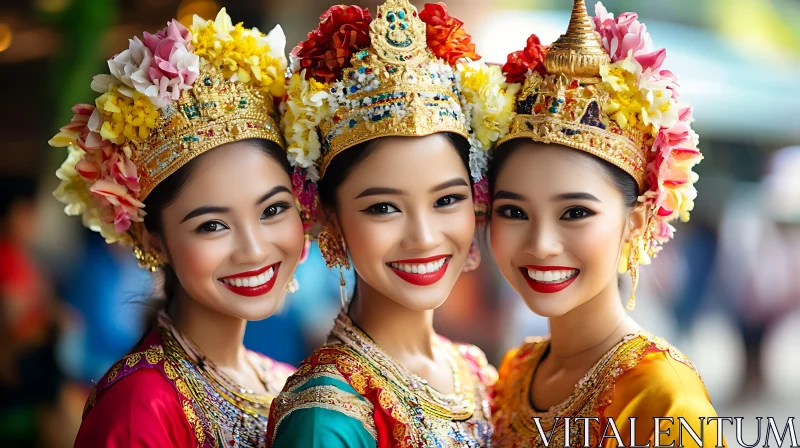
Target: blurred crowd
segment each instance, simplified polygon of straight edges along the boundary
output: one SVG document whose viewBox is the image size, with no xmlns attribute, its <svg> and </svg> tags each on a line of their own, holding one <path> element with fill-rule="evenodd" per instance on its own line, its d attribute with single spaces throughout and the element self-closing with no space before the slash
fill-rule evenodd
<svg viewBox="0 0 800 448">
<path fill-rule="evenodd" d="M 700 166 L 699 196 L 690 223 L 678 224 L 675 243 L 668 245 L 651 266 L 643 268 L 634 316 L 650 331 L 671 341 L 692 359 L 703 378 L 720 415 L 767 415 L 784 418 L 798 415 L 800 395 L 800 223 L 800 147 L 785 144 L 798 135 L 796 127 L 774 140 L 748 139 L 746 134 L 764 132 L 756 128 L 730 133 L 703 126 L 703 101 L 698 102 L 698 127 L 706 160 Z M 158 288 L 158 276 L 141 271 L 129 251 L 105 244 L 102 238 L 64 217 L 51 192 L 55 184 L 50 162 L 21 162 L 0 168 L 0 441 L 0 446 L 71 446 L 92 381 L 98 378 L 144 334 L 144 323 Z M 495 364 L 526 336 L 547 334 L 547 322 L 531 313 L 500 276 L 485 246 L 480 270 L 462 276 L 450 299 L 437 311 L 435 326 L 445 337 L 480 345 Z M 299 292 L 288 296 L 279 314 L 247 327 L 246 346 L 293 365 L 322 343 L 339 308 L 339 274 L 327 270 L 315 245 L 307 262 L 298 269 Z M 0 122 L 0 133 L 7 135 L 4 153 L 26 148 L 39 155 L 34 160 L 49 160 L 51 154 L 41 155 L 57 117 L 37 116 L 31 143 L 14 144 L 15 125 Z M 264 2 L 276 16 L 309 30 L 317 16 L 305 10 L 300 18 L 295 6 Z M 568 5 L 548 0 L 532 6 L 524 2 L 495 0 L 492 8 L 555 8 L 566 18 Z M 5 90 L 15 78 L 14 61 L 4 60 L 3 30 L 0 25 L 0 63 Z M 466 10 L 462 17 L 478 17 L 481 8 L 476 1 L 452 1 L 453 7 Z M 621 11 L 639 7 L 639 1 L 605 1 L 607 7 Z M 800 67 L 800 39 L 786 48 L 794 67 Z M 296 1 L 298 5 L 321 11 L 331 2 Z M 79 89 L 51 103 L 68 103 L 85 93 Z M 674 9 L 692 8 L 695 2 L 674 2 Z M 248 10 L 243 2 L 230 2 L 233 9 Z M 793 108 L 795 125 L 800 101 L 796 95 Z M 673 11 L 667 19 L 679 21 L 682 13 Z M 22 111 L 36 115 L 32 105 L 24 105 Z M 40 0 L 32 3 L 51 6 L 58 2 Z M 37 93 L 39 100 L 47 100 L 50 91 Z M 302 39 L 302 33 L 286 32 L 291 38 Z M 762 0 L 751 4 L 783 4 Z M 774 102 L 785 100 L 777 90 Z M 68 80 L 60 79 L 57 85 L 69 85 Z M 726 3 L 733 9 L 741 2 Z M 489 14 L 485 26 L 493 26 Z M 12 110 L 0 114 L 9 119 Z"/>
</svg>

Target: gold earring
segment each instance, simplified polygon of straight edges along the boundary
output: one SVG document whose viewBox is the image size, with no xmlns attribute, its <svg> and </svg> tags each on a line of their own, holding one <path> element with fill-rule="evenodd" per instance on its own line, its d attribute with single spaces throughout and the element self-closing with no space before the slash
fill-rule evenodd
<svg viewBox="0 0 800 448">
<path fill-rule="evenodd" d="M 641 238 L 638 236 L 634 236 L 630 242 L 630 248 L 628 260 L 628 269 L 632 280 L 631 295 L 626 305 L 626 310 L 633 310 L 635 306 L 635 292 L 638 285 L 638 274 L 640 258 L 640 250 Z"/>
<path fill-rule="evenodd" d="M 350 263 L 347 255 L 346 246 L 343 236 L 335 236 L 332 231 L 325 226 L 320 232 L 317 238 L 320 251 L 323 258 L 328 268 L 331 269 L 338 267 L 340 275 L 340 298 L 343 308 L 346 307 L 347 300 L 346 283 L 343 274 L 343 269 L 350 269 Z"/>
</svg>

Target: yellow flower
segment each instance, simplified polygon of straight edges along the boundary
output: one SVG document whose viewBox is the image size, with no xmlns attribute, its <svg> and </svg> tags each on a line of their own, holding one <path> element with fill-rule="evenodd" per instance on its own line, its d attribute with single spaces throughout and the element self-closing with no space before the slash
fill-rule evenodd
<svg viewBox="0 0 800 448">
<path fill-rule="evenodd" d="M 283 51 L 285 40 L 281 27 L 276 27 L 266 36 L 255 28 L 249 30 L 240 23 L 234 25 L 223 7 L 214 21 L 207 21 L 195 16 L 191 29 L 194 53 L 221 70 L 227 79 L 233 79 L 243 83 L 251 83 L 261 88 L 263 92 L 279 97 L 285 93 L 283 78 L 286 67 L 286 61 Z"/>
<path fill-rule="evenodd" d="M 96 232 L 100 233 L 105 239 L 108 244 L 113 243 L 125 238 L 125 235 L 117 233 L 114 228 L 113 219 L 104 219 L 104 210 L 99 207 L 96 199 L 90 189 L 91 185 L 74 168 L 86 153 L 75 145 L 70 144 L 67 148 L 68 156 L 56 173 L 61 182 L 53 194 L 61 202 L 66 205 L 64 210 L 67 215 L 74 216 L 80 215 L 85 226 Z"/>
<path fill-rule="evenodd" d="M 289 82 L 285 110 L 281 123 L 287 143 L 287 150 L 290 160 L 294 166 L 310 168 L 320 155 L 321 145 L 316 128 L 328 114 L 328 108 L 327 99 L 329 95 L 329 86 L 312 78 L 307 80 L 304 72 L 292 74 Z"/>
<path fill-rule="evenodd" d="M 501 67 L 480 62 L 471 61 L 464 63 L 458 63 L 457 68 L 460 78 L 461 93 L 465 101 L 465 107 L 469 112 L 472 130 L 484 150 L 488 150 L 494 142 L 507 133 L 514 114 L 514 98 L 521 85 L 517 84 L 510 84 L 506 83 Z"/>
<path fill-rule="evenodd" d="M 133 99 L 118 92 L 118 86 L 112 85 L 107 92 L 96 99 L 96 105 L 103 122 L 99 130 L 100 135 L 105 139 L 119 145 L 123 144 L 127 140 L 143 140 L 147 138 L 154 127 L 159 116 L 158 110 L 147 97 L 135 90 Z"/>
</svg>

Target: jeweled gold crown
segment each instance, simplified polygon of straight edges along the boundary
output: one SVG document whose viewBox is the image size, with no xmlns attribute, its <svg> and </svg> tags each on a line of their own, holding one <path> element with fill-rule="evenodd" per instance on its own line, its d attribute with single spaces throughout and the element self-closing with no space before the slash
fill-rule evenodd
<svg viewBox="0 0 800 448">
<path fill-rule="evenodd" d="M 119 242 L 132 248 L 141 267 L 154 270 L 164 263 L 159 254 L 144 246 L 145 198 L 165 179 L 196 157 L 218 146 L 250 138 L 266 139 L 284 147 L 274 97 L 281 97 L 285 91 L 283 78 L 286 67 L 285 38 L 279 26 L 266 35 L 255 29 L 244 28 L 241 23 L 234 25 L 223 7 L 212 22 L 195 16 L 190 30 L 174 19 L 155 34 L 146 33 L 129 40 L 129 47 L 108 61 L 109 72 L 95 76 L 91 88 L 100 95 L 92 104 L 79 104 L 73 107 L 73 120 L 48 142 L 53 146 L 67 147 L 68 157 L 56 174 L 62 182 L 54 194 L 63 203 L 67 214 L 81 216 L 85 226 L 100 233 L 108 243 Z"/>
<path fill-rule="evenodd" d="M 589 18 L 583 0 L 574 0 L 571 18 L 567 31 L 549 48 L 542 46 L 537 36 L 531 36 L 525 49 L 510 54 L 504 70 L 508 80 L 516 82 L 525 80 L 516 100 L 516 114 L 508 132 L 497 144 L 521 138 L 549 144 L 554 143 L 586 152 L 612 163 L 632 176 L 639 186 L 639 200 L 649 216 L 644 233 L 624 244 L 621 271 L 631 270 L 635 282 L 638 263 L 647 264 L 675 234 L 671 222 L 677 219 L 688 221 L 697 193 L 694 184 L 699 177 L 691 170 L 702 158 L 698 145 L 698 136 L 691 128 L 692 108 L 679 100 L 680 90 L 674 73 L 661 69 L 667 50 L 655 48 L 645 26 L 638 22 L 636 13 L 625 13 L 616 18 L 599 2 L 595 5 L 596 16 Z"/>
<path fill-rule="evenodd" d="M 498 141 L 498 145 L 513 139 L 528 138 L 538 142 L 559 144 L 590 153 L 612 163 L 625 171 L 635 179 L 640 189 L 644 188 L 645 169 L 649 147 L 645 147 L 645 136 L 641 130 L 631 127 L 623 129 L 611 119 L 606 107 L 610 95 L 598 85 L 602 80 L 600 76 L 601 66 L 610 64 L 610 59 L 594 31 L 583 0 L 575 0 L 568 30 L 547 50 L 545 61 L 547 73 L 544 77 L 536 73 L 527 77 L 517 98 L 516 115 L 506 136 Z"/>
<path fill-rule="evenodd" d="M 131 159 L 139 169 L 141 191 L 138 198 L 141 202 L 162 181 L 198 155 L 224 144 L 252 138 L 266 139 L 284 147 L 278 124 L 279 119 L 273 98 L 254 85 L 227 81 L 219 70 L 209 66 L 200 71 L 200 75 L 190 90 L 183 92 L 180 99 L 162 108 L 154 128 L 146 139 L 132 139 L 130 143 L 133 149 Z"/>
<path fill-rule="evenodd" d="M 419 18 L 416 8 L 406 0 L 389 0 L 378 8 L 377 17 L 369 24 L 370 47 L 355 53 L 351 59 L 352 66 L 344 70 L 342 80 L 335 83 L 331 89 L 330 107 L 333 113 L 329 120 L 323 121 L 320 126 L 322 137 L 322 155 L 317 166 L 322 177 L 331 160 L 345 149 L 366 141 L 386 136 L 424 136 L 440 132 L 452 132 L 469 139 L 469 132 L 459 99 L 454 71 L 448 64 L 442 62 L 431 53 L 426 42 L 426 24 Z"/>
</svg>

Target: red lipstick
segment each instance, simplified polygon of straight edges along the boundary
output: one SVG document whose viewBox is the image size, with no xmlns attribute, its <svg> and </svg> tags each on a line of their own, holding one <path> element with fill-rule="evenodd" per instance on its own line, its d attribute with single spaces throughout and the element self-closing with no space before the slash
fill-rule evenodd
<svg viewBox="0 0 800 448">
<path fill-rule="evenodd" d="M 429 286 L 441 280 L 445 274 L 449 265 L 451 255 L 437 255 L 432 257 L 416 259 L 399 260 L 386 264 L 397 276 L 411 284 L 418 286 Z M 437 270 L 423 274 L 409 272 L 393 267 L 393 264 L 398 265 L 402 264 L 413 265 L 425 264 L 439 261 L 444 259 L 444 263 L 442 267 Z"/>
<path fill-rule="evenodd" d="M 278 274 L 280 262 L 270 265 L 269 265 L 257 270 L 245 272 L 221 278 L 218 280 L 221 284 L 234 293 L 247 297 L 255 297 L 263 295 L 269 292 L 275 285 Z M 221 280 L 232 280 L 244 278 L 255 277 L 267 272 L 271 267 L 273 270 L 273 274 L 271 279 L 262 285 L 256 286 L 236 286 L 224 282 Z"/>
<path fill-rule="evenodd" d="M 577 278 L 580 273 L 580 271 L 570 267 L 552 266 L 539 266 L 532 265 L 519 268 L 530 288 L 536 292 L 548 294 L 560 292 L 572 284 Z M 578 271 L 569 278 L 559 283 L 547 282 L 542 282 L 535 280 L 528 275 L 528 270 L 530 269 L 540 271 Z"/>
</svg>

